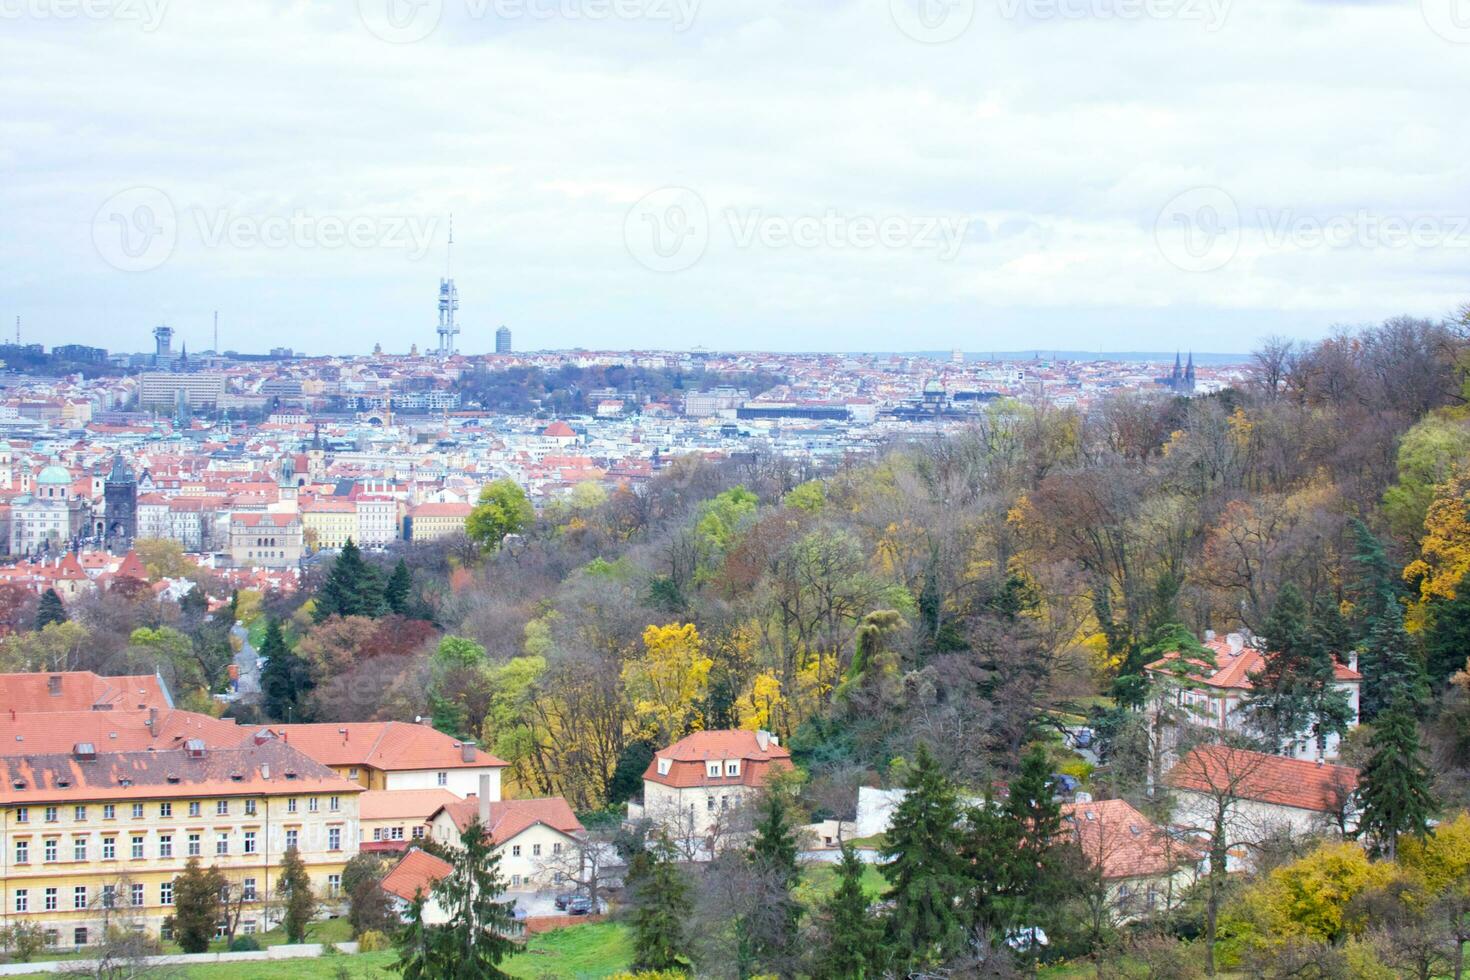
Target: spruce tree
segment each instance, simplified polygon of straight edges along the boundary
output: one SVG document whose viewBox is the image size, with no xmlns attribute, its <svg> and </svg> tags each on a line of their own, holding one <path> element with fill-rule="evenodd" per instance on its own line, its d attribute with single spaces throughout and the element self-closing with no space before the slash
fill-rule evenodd
<svg viewBox="0 0 1470 980">
<path fill-rule="evenodd" d="M 1345 731 L 1351 713 L 1347 694 L 1335 684 L 1335 658 L 1324 633 L 1314 632 L 1305 601 L 1295 585 L 1289 582 L 1282 588 L 1265 625 L 1266 651 L 1262 668 L 1250 677 L 1252 686 L 1244 708 L 1276 753 L 1281 751 L 1293 740 L 1310 731 L 1322 745 L 1329 733 Z"/>
<path fill-rule="evenodd" d="M 962 946 L 965 932 L 956 900 L 965 892 L 966 880 L 960 857 L 960 809 L 955 788 L 925 745 L 919 745 L 913 768 L 905 784 L 907 794 L 894 810 L 883 852 L 882 872 L 892 886 L 884 897 L 894 904 L 888 923 L 888 945 L 900 970 L 912 970 L 943 962 Z"/>
<path fill-rule="evenodd" d="M 215 867 L 203 868 L 198 857 L 189 857 L 183 873 L 174 879 L 174 911 L 172 925 L 175 940 L 185 953 L 205 953 L 222 917 L 221 894 L 227 883 L 223 874 Z"/>
<path fill-rule="evenodd" d="M 1371 756 L 1361 773 L 1358 790 L 1362 810 L 1358 831 L 1375 841 L 1379 850 L 1392 858 L 1396 856 L 1398 837 L 1405 835 L 1423 836 L 1436 806 L 1431 789 L 1432 778 L 1424 759 L 1417 726 L 1410 701 L 1402 698 L 1378 717 L 1370 742 Z"/>
<path fill-rule="evenodd" d="M 763 913 L 759 921 L 749 923 L 746 932 L 755 962 L 766 967 L 765 973 L 788 974 L 790 964 L 796 957 L 796 944 L 802 908 L 791 893 L 800 880 L 801 874 L 797 861 L 797 844 L 784 793 L 778 788 L 772 788 L 763 799 L 747 858 L 764 888 Z"/>
<path fill-rule="evenodd" d="M 506 886 L 499 872 L 499 857 L 484 827 L 475 820 L 460 836 L 459 845 L 451 854 L 451 870 L 432 885 L 431 895 L 448 916 L 448 922 L 432 926 L 423 922 L 423 901 L 412 903 L 409 923 L 398 938 L 399 959 L 396 966 L 406 980 L 474 980 L 509 977 L 497 965 L 516 948 L 511 936 L 515 924 L 514 903 L 498 901 Z"/>
<path fill-rule="evenodd" d="M 841 860 L 836 868 L 837 887 L 818 909 L 819 939 L 810 970 L 811 980 L 858 980 L 881 976 L 882 927 L 869 911 L 869 901 L 862 884 L 866 866 L 854 847 L 844 842 Z"/>
<path fill-rule="evenodd" d="M 1363 721 L 1371 721 L 1402 698 L 1414 706 L 1421 706 L 1428 700 L 1429 692 L 1423 666 L 1411 648 L 1411 640 L 1405 629 L 1402 606 L 1395 599 L 1381 611 L 1363 645 L 1361 697 L 1361 713 Z"/>
<path fill-rule="evenodd" d="M 633 969 L 649 971 L 683 971 L 689 960 L 685 928 L 690 906 L 690 886 L 684 874 L 677 865 L 674 847 L 667 837 L 662 835 L 651 843 L 632 891 L 634 910 L 632 920 Z"/>
<path fill-rule="evenodd" d="M 1459 587 L 1454 599 L 1432 601 L 1429 605 L 1429 620 L 1425 635 L 1426 670 L 1429 682 L 1434 690 L 1439 690 L 1452 675 L 1466 668 L 1467 654 L 1470 650 L 1470 587 Z"/>
<path fill-rule="evenodd" d="M 325 579 L 315 595 L 313 617 L 316 622 L 321 622 L 333 615 L 376 617 L 382 615 L 385 607 L 383 583 L 377 569 L 367 563 L 355 543 L 349 538 L 334 561 Z"/>
<path fill-rule="evenodd" d="M 61 599 L 54 589 L 49 588 L 43 593 L 37 608 L 35 623 L 35 630 L 39 631 L 51 624 L 60 624 L 68 621 L 68 617 Z"/>
<path fill-rule="evenodd" d="M 413 581 L 411 573 L 404 560 L 400 558 L 387 582 L 384 591 L 384 601 L 389 612 L 400 615 L 408 615 Z"/>
<path fill-rule="evenodd" d="M 1043 748 L 1035 746 L 1023 756 L 1020 772 L 1010 784 L 1004 815 L 1017 839 L 1015 855 L 1010 864 L 1012 873 L 1005 904 L 1013 925 L 1035 926 L 1038 915 L 1044 915 L 1065 897 L 1068 881 L 1064 847 L 1068 838 L 1064 835 L 1060 804 L 1054 797 L 1049 761 Z"/>
<path fill-rule="evenodd" d="M 987 794 L 985 799 L 966 813 L 961 855 L 969 880 L 969 895 L 966 905 L 970 911 L 970 925 L 999 934 L 1018 922 L 1021 912 L 1016 887 L 1020 869 L 1018 856 L 1021 850 L 1020 824 Z"/>
<path fill-rule="evenodd" d="M 261 672 L 263 707 L 267 715 L 275 720 L 288 721 L 301 721 L 301 707 L 314 684 L 309 665 L 285 644 L 279 621 L 271 617 L 267 623 L 266 633 L 258 653 L 267 662 Z"/>
<path fill-rule="evenodd" d="M 290 943 L 301 943 L 305 941 L 308 926 L 316 911 L 317 905 L 305 864 L 296 847 L 289 847 L 284 854 L 281 873 L 277 883 L 277 894 L 286 902 L 282 924 Z"/>
</svg>

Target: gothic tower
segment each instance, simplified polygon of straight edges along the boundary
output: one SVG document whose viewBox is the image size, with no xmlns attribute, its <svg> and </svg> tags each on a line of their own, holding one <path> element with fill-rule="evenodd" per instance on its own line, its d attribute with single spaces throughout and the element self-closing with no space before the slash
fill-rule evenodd
<svg viewBox="0 0 1470 980">
<path fill-rule="evenodd" d="M 137 528 L 137 483 L 133 473 L 121 454 L 115 456 L 112 469 L 104 483 L 105 525 L 105 536 L 108 544 L 115 549 L 130 547 L 136 538 Z"/>
</svg>

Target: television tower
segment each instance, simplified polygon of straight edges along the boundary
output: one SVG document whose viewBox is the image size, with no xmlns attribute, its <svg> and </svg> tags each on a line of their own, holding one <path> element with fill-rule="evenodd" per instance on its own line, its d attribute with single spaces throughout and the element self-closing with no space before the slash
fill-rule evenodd
<svg viewBox="0 0 1470 980">
<path fill-rule="evenodd" d="M 438 304 L 439 321 L 437 329 L 438 339 L 438 356 L 447 357 L 453 354 L 459 329 L 456 323 L 456 314 L 459 308 L 458 292 L 452 274 L 453 219 L 450 214 L 448 245 L 446 264 L 446 278 L 441 279 Z"/>
</svg>

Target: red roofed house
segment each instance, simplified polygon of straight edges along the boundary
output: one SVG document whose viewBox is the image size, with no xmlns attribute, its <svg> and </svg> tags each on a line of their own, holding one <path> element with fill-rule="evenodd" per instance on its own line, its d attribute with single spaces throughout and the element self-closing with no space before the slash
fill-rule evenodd
<svg viewBox="0 0 1470 980">
<path fill-rule="evenodd" d="M 1073 833 L 1103 888 L 1105 910 L 1116 925 L 1149 914 L 1174 908 L 1198 873 L 1202 855 L 1194 845 L 1174 838 L 1122 799 L 1062 804 L 1063 825 Z"/>
<path fill-rule="evenodd" d="M 748 801 L 764 784 L 770 772 L 791 769 L 790 753 L 767 731 L 715 730 L 691 733 L 665 749 L 657 751 L 644 774 L 644 798 L 641 807 L 630 803 L 630 819 L 645 815 L 681 838 L 707 837 L 719 828 L 722 818 Z"/>
<path fill-rule="evenodd" d="M 394 721 L 357 723 L 291 724 L 274 726 L 273 731 L 309 757 L 370 790 L 414 790 L 445 789 L 459 798 L 476 793 L 488 778 L 491 800 L 500 799 L 501 771 L 508 763 L 478 748 L 473 741 L 460 741 L 427 725 Z"/>
<path fill-rule="evenodd" d="M 578 872 L 581 855 L 578 838 L 585 830 L 562 797 L 498 801 L 489 800 L 485 794 L 441 806 L 429 819 L 430 834 L 437 842 L 456 847 L 464 830 L 477 820 L 485 828 L 500 859 L 500 870 L 512 889 L 537 889 L 561 884 L 569 873 Z"/>
<path fill-rule="evenodd" d="M 1211 832 L 1217 814 L 1223 805 L 1230 839 L 1237 844 L 1259 841 L 1282 829 L 1302 833 L 1351 831 L 1356 825 L 1354 798 L 1359 776 L 1354 768 L 1282 757 L 1217 744 L 1197 747 L 1189 752 L 1165 777 L 1176 794 L 1175 824 L 1203 833 Z"/>
<path fill-rule="evenodd" d="M 11 715 L 81 711 L 121 711 L 153 708 L 167 710 L 173 707 L 172 698 L 161 678 L 156 675 L 141 675 L 104 677 L 89 671 L 20 673 L 0 674 L 0 709 Z"/>
<path fill-rule="evenodd" d="M 450 862 L 413 847 L 380 882 L 380 886 L 391 898 L 398 914 L 406 920 L 409 908 L 416 897 L 421 894 L 426 898 L 423 912 L 424 922 L 430 925 L 438 925 L 449 921 L 449 915 L 431 895 L 433 885 L 452 871 Z"/>
<path fill-rule="evenodd" d="M 1187 709 L 1194 725 L 1232 732 L 1242 731 L 1250 723 L 1241 709 L 1252 686 L 1250 678 L 1264 668 L 1265 653 L 1246 645 L 1243 635 L 1234 632 L 1221 641 L 1208 632 L 1204 644 L 1214 656 L 1215 664 L 1193 659 L 1182 659 L 1178 652 L 1170 652 L 1146 668 L 1155 679 L 1168 679 L 1161 696 L 1170 700 L 1170 707 Z M 1289 757 L 1312 761 L 1337 759 L 1341 737 L 1330 733 L 1320 747 L 1309 731 L 1303 731 L 1289 747 Z M 1356 654 L 1352 654 L 1347 663 L 1337 662 L 1335 666 L 1335 685 L 1346 693 L 1351 707 L 1349 727 L 1357 726 L 1361 677 L 1356 668 Z M 1173 762 L 1173 738 L 1168 738 L 1165 745 L 1166 764 Z"/>
<path fill-rule="evenodd" d="M 411 842 L 422 840 L 427 834 L 429 818 L 446 804 L 459 802 L 460 798 L 446 789 L 421 789 L 417 790 L 379 790 L 364 792 L 360 798 L 360 851 L 403 852 L 411 846 Z M 3 732 L 3 720 L 0 720 L 0 732 Z"/>
</svg>

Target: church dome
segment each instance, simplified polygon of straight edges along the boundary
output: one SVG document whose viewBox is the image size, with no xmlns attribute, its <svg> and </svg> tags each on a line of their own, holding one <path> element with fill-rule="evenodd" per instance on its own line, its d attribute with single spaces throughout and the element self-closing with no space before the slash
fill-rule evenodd
<svg viewBox="0 0 1470 980">
<path fill-rule="evenodd" d="M 72 480 L 71 474 L 64 468 L 53 464 L 42 469 L 37 478 L 38 483 L 44 485 L 67 486 L 71 484 Z"/>
</svg>

